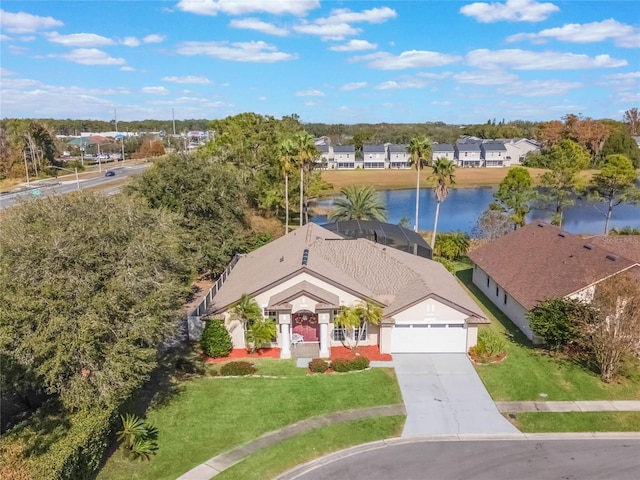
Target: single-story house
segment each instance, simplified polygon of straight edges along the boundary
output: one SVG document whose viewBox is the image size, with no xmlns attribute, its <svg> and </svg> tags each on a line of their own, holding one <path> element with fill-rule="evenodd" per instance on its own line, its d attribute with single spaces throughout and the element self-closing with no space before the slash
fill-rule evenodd
<svg viewBox="0 0 640 480">
<path fill-rule="evenodd" d="M 529 327 L 527 313 L 542 301 L 553 298 L 572 298 L 590 301 L 598 283 L 614 275 L 634 269 L 634 274 L 640 273 L 640 265 L 636 261 L 599 246 L 596 242 L 565 232 L 561 228 L 540 222 L 534 222 L 469 252 L 469 257 L 473 262 L 473 283 L 533 341 L 539 341 Z"/>
<path fill-rule="evenodd" d="M 453 277 L 440 263 L 363 238 L 345 238 L 318 225 L 310 223 L 250 253 L 240 256 L 211 300 L 205 317 L 225 319 L 235 348 L 245 348 L 245 332 L 241 323 L 232 319 L 231 311 L 243 294 L 249 295 L 263 310 L 264 318 L 273 318 L 277 325 L 277 336 L 270 346 L 280 348 L 281 358 L 290 358 L 295 355 L 299 343 L 316 348 L 312 356 L 329 357 L 331 348 L 342 345 L 346 335 L 357 336 L 360 345 L 377 345 L 382 353 L 421 352 L 466 352 L 476 344 L 478 324 L 490 323 L 479 308 Z M 364 325 L 349 332 L 335 325 L 334 319 L 344 306 L 353 306 L 368 299 L 382 307 L 383 317 L 380 325 Z M 189 325 L 190 335 L 198 330 L 197 326 Z"/>
</svg>

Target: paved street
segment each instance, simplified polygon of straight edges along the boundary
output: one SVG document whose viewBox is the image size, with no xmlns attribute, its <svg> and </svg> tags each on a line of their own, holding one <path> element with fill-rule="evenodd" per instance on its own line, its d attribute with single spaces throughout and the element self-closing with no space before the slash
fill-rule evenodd
<svg viewBox="0 0 640 480">
<path fill-rule="evenodd" d="M 335 456 L 336 461 L 329 463 L 330 457 L 326 457 L 312 466 L 281 476 L 280 480 L 388 480 L 423 480 L 427 479 L 448 480 L 472 479 L 477 480 L 569 480 L 637 480 L 640 470 L 640 439 L 618 440 L 522 440 L 506 441 L 502 440 L 464 441 L 421 441 L 416 443 L 381 445 L 376 448 L 353 454 L 343 452 Z"/>
</svg>

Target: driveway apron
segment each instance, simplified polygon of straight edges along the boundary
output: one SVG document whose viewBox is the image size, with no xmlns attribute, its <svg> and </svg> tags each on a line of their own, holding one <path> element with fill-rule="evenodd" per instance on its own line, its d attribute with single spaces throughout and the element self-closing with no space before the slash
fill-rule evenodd
<svg viewBox="0 0 640 480">
<path fill-rule="evenodd" d="M 477 374 L 468 357 L 464 354 L 393 354 L 393 361 L 407 413 L 407 418 L 402 436 L 406 438 L 433 435 L 479 434 L 507 434 L 520 433 L 517 429 L 501 415 Z"/>
</svg>

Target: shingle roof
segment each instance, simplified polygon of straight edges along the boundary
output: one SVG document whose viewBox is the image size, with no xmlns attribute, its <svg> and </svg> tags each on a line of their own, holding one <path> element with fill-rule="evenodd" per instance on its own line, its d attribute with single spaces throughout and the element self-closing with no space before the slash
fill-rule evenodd
<svg viewBox="0 0 640 480">
<path fill-rule="evenodd" d="M 478 324 L 486 321 L 482 312 L 460 286 L 452 275 L 439 263 L 363 239 L 346 239 L 317 225 L 311 223 L 248 254 L 241 257 L 214 298 L 210 312 L 219 313 L 238 300 L 243 293 L 253 296 L 303 272 L 333 284 L 361 298 L 371 298 L 383 304 L 385 315 L 391 315 L 428 297 L 442 298 L 452 306 L 475 318 Z M 305 291 L 323 303 L 332 303 L 336 300 L 319 289 L 302 283 L 295 285 L 298 291 Z M 275 296 L 271 303 L 285 302 L 290 298 L 291 288 Z M 301 264 L 304 250 L 308 250 L 306 266 Z"/>
<path fill-rule="evenodd" d="M 380 144 L 370 145 L 363 144 L 363 153 L 385 153 L 385 146 L 384 144 Z"/>
<path fill-rule="evenodd" d="M 531 309 L 544 299 L 565 297 L 601 280 L 626 269 L 635 264 L 632 260 L 616 255 L 578 236 L 570 234 L 557 227 L 544 223 L 534 222 L 495 240 L 469 253 L 469 257 L 499 285 L 527 310 Z"/>
<path fill-rule="evenodd" d="M 334 153 L 351 153 L 355 152 L 355 146 L 353 145 L 334 145 L 333 148 Z"/>
<path fill-rule="evenodd" d="M 390 153 L 407 153 L 407 145 L 401 144 L 388 144 L 388 149 Z"/>
<path fill-rule="evenodd" d="M 434 152 L 453 152 L 454 150 L 453 146 L 451 144 L 445 143 L 437 143 L 433 145 L 432 150 Z"/>
<path fill-rule="evenodd" d="M 476 142 L 458 142 L 457 144 L 456 142 L 456 147 L 459 151 L 478 152 L 480 151 L 480 143 Z"/>
<path fill-rule="evenodd" d="M 593 244 L 606 249 L 616 254 L 620 255 L 636 262 L 640 263 L 640 235 L 609 235 L 607 236 L 599 236 L 591 238 L 589 241 Z"/>
<path fill-rule="evenodd" d="M 487 141 L 489 142 L 484 142 L 481 146 L 481 148 L 485 151 L 489 150 L 494 151 L 506 151 L 506 147 L 505 147 L 504 143 L 496 141 Z"/>
</svg>

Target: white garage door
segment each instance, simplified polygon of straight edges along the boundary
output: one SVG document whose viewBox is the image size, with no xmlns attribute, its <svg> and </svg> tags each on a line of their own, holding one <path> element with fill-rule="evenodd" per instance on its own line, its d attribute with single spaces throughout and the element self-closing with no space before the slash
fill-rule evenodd
<svg viewBox="0 0 640 480">
<path fill-rule="evenodd" d="M 391 344 L 391 353 L 466 353 L 466 337 L 467 331 L 462 324 L 446 324 L 396 324 L 393 329 Z"/>
</svg>

